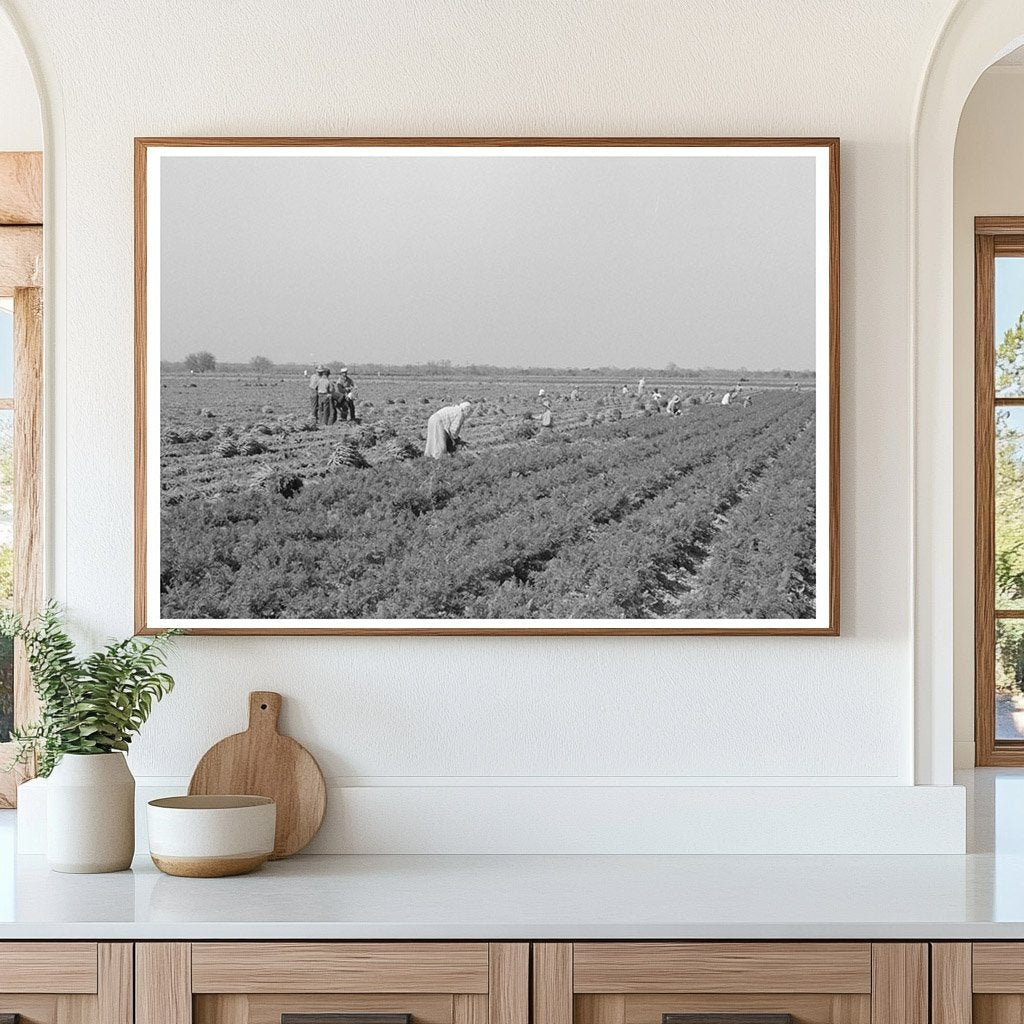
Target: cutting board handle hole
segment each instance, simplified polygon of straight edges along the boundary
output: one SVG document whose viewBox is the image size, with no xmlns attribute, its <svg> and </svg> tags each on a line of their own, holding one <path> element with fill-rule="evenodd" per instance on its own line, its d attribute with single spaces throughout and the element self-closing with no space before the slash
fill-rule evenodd
<svg viewBox="0 0 1024 1024">
<path fill-rule="evenodd" d="M 267 710 L 268 706 L 265 702 L 260 705 L 261 710 Z"/>
</svg>

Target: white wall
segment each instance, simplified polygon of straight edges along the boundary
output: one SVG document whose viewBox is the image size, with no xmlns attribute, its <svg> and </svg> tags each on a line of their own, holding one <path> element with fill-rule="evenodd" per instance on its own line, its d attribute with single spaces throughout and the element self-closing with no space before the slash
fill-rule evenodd
<svg viewBox="0 0 1024 1024">
<path fill-rule="evenodd" d="M 37 151 L 42 149 L 42 128 L 37 91 L 25 52 L 11 25 L 0 16 L 0 151 Z"/>
<path fill-rule="evenodd" d="M 180 781 L 209 742 L 241 725 L 246 690 L 279 688 L 288 698 L 285 727 L 308 742 L 330 778 L 376 792 L 404 788 L 418 803 L 485 784 L 540 786 L 635 782 L 683 785 L 907 786 L 913 782 L 913 690 L 908 160 L 915 94 L 947 6 L 946 0 L 873 0 L 858 5 L 720 0 L 713 8 L 662 1 L 472 4 L 446 0 L 338 4 L 302 0 L 286 5 L 270 0 L 164 5 L 4 0 L 40 61 L 55 124 L 49 202 L 48 312 L 51 335 L 52 587 L 88 639 L 132 630 L 132 358 L 131 139 L 136 135 L 550 134 L 839 135 L 843 139 L 842 412 L 843 635 L 840 639 L 192 638 L 180 641 L 173 665 L 179 686 L 133 750 L 132 766 L 139 775 Z"/>
<path fill-rule="evenodd" d="M 966 103 L 957 135 L 954 170 L 955 205 L 954 328 L 954 403 L 953 407 L 955 531 L 954 564 L 954 697 L 956 758 L 959 768 L 974 764 L 974 631 L 973 627 L 974 519 L 974 217 L 985 215 L 1024 215 L 1024 65 L 992 67 L 981 76 Z"/>
</svg>

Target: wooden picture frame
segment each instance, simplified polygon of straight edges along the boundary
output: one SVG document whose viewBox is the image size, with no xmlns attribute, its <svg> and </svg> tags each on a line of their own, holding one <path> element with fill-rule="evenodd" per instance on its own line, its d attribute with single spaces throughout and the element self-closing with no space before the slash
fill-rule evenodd
<svg viewBox="0 0 1024 1024">
<path fill-rule="evenodd" d="M 838 636 L 839 630 L 839 140 L 834 138 L 327 138 L 222 138 L 139 138 L 135 140 L 135 320 L 136 357 L 135 466 L 135 605 L 137 633 L 148 634 L 173 625 L 198 634 L 301 635 L 777 635 Z M 152 238 L 170 246 L 159 222 L 166 204 L 161 168 L 172 158 L 298 156 L 313 153 L 329 158 L 342 155 L 422 158 L 426 156 L 587 157 L 684 158 L 715 156 L 725 159 L 799 156 L 814 162 L 814 354 L 812 385 L 793 384 L 790 390 L 814 393 L 814 470 L 812 519 L 802 542 L 806 552 L 808 531 L 814 536 L 813 584 L 799 584 L 814 596 L 801 599 L 814 615 L 789 615 L 772 619 L 644 616 L 635 618 L 598 616 L 479 618 L 450 614 L 421 619 L 382 616 L 323 618 L 245 617 L 221 613 L 220 595 L 214 601 L 216 615 L 164 613 L 165 585 L 159 546 L 160 443 L 156 428 L 164 429 L 159 410 L 162 311 L 152 299 L 155 290 L 165 299 Z M 746 387 L 752 398 L 780 402 L 783 389 L 774 378 L 762 388 L 756 379 Z M 743 372 L 735 368 L 727 371 L 738 383 L 715 382 L 735 396 L 743 391 Z M 732 239 L 755 229 L 750 222 L 722 233 Z M 648 400 L 641 379 L 634 402 Z M 637 416 L 652 415 L 649 405 L 635 410 Z M 197 388 L 204 389 L 212 378 L 198 377 Z M 175 355 L 167 365 L 185 365 Z M 655 403 L 659 414 L 664 408 L 660 395 Z"/>
</svg>

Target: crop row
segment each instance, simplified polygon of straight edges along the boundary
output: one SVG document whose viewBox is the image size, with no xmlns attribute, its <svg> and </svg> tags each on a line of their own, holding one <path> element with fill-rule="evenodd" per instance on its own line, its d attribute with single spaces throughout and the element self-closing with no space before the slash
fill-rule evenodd
<svg viewBox="0 0 1024 1024">
<path fill-rule="evenodd" d="M 813 398 L 780 396 L 750 410 L 694 410 L 716 415 L 638 420 L 593 427 L 575 440 L 494 451 L 473 461 L 415 462 L 337 475 L 290 501 L 261 492 L 233 494 L 214 501 L 191 500 L 163 516 L 164 613 L 171 616 L 220 617 L 234 616 L 315 618 L 508 616 L 636 614 L 638 594 L 648 594 L 665 559 L 679 565 L 715 510 L 809 418 Z M 665 529 L 673 523 L 668 555 L 654 557 L 630 544 Z"/>
<path fill-rule="evenodd" d="M 620 462 L 613 472 L 584 477 L 565 466 L 559 487 L 533 492 L 539 496 L 522 509 L 501 502 L 502 513 L 479 518 L 480 536 L 449 560 L 444 573 L 419 583 L 415 589 L 423 607 L 444 607 L 445 614 L 472 617 L 546 617 L 545 600 L 586 580 L 586 554 L 595 549 L 606 565 L 618 537 L 635 537 L 637 525 L 651 509 L 677 503 L 681 481 L 688 491 L 691 477 L 717 476 L 731 458 L 743 460 L 752 443 L 748 433 L 735 425 L 714 440 L 704 438 L 670 451 L 652 450 Z M 402 605 L 389 596 L 377 605 L 377 615 L 394 616 Z M 636 581 L 644 568 L 643 560 L 627 559 Z M 629 615 L 630 606 L 618 604 L 615 616 Z M 568 603 L 580 610 L 574 594 Z M 589 617 L 597 613 L 589 608 L 581 612 Z"/>
<path fill-rule="evenodd" d="M 803 431 L 781 457 L 772 464 L 749 492 L 728 514 L 726 525 L 718 535 L 679 606 L 683 615 L 719 618 L 813 618 L 816 592 L 815 448 L 813 430 Z"/>
<path fill-rule="evenodd" d="M 585 542 L 566 549 L 531 581 L 530 614 L 547 618 L 574 618 L 718 617 L 714 611 L 695 608 L 683 613 L 660 598 L 667 590 L 667 579 L 693 570 L 715 532 L 718 518 L 738 500 L 742 489 L 790 444 L 802 423 L 793 416 L 780 421 L 774 431 L 723 449 L 719 459 L 700 466 L 686 476 L 681 485 L 663 493 L 608 528 L 591 534 Z M 500 606 L 493 601 L 486 602 L 487 614 L 502 614 L 522 600 L 522 595 L 505 594 Z M 747 576 L 747 585 L 756 589 L 766 585 L 760 576 Z"/>
</svg>

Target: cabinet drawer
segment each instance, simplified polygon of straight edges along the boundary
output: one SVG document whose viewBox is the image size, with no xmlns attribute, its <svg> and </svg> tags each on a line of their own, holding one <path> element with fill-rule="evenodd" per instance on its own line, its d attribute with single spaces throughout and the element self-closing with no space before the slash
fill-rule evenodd
<svg viewBox="0 0 1024 1024">
<path fill-rule="evenodd" d="M 871 946 L 864 943 L 576 943 L 573 952 L 573 987 L 575 993 L 647 993 L 670 992 L 741 993 L 871 993 Z"/>
<path fill-rule="evenodd" d="M 88 942 L 0 942 L 0 993 L 45 993 L 88 994 L 97 993 L 98 972 L 97 944 Z"/>
<path fill-rule="evenodd" d="M 489 951 L 485 943 L 198 943 L 192 945 L 192 984 L 194 993 L 349 993 L 372 992 L 433 993 L 488 993 Z"/>
<path fill-rule="evenodd" d="M 207 942 L 199 943 L 142 943 L 136 947 L 137 1024 L 529 1024 L 529 946 L 524 943 L 443 942 L 354 943 L 334 942 Z"/>
<path fill-rule="evenodd" d="M 130 943 L 53 942 L 0 942 L 0 1017 L 19 1017 L 22 1024 L 132 1024 L 132 948 Z"/>
<path fill-rule="evenodd" d="M 591 942 L 585 943 L 539 943 L 534 946 L 533 976 L 534 1024 L 928 1024 L 928 951 L 924 943 L 880 944 L 849 942 Z"/>
<path fill-rule="evenodd" d="M 985 994 L 1024 994 L 1024 943 L 991 942 L 974 944 L 971 958 L 973 978 L 972 988 L 974 993 Z"/>
</svg>

